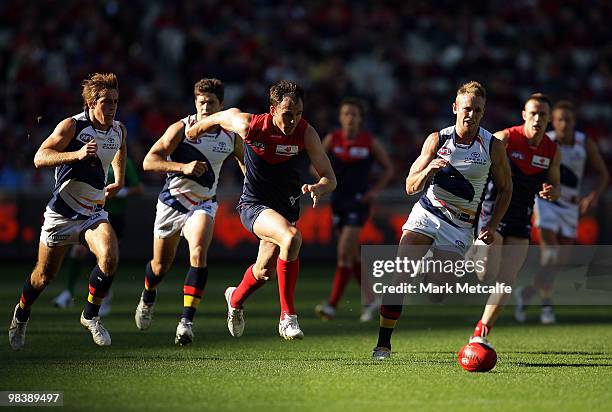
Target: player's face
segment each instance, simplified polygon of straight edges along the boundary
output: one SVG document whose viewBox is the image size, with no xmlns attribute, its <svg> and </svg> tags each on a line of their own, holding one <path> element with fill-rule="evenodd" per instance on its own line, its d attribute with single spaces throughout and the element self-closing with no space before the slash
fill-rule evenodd
<svg viewBox="0 0 612 412">
<path fill-rule="evenodd" d="M 552 121 L 553 127 L 556 133 L 560 137 L 567 137 L 571 136 L 574 130 L 575 126 L 575 119 L 574 115 L 570 110 L 564 109 L 558 109 L 553 111 L 552 117 Z"/>
<path fill-rule="evenodd" d="M 273 117 L 273 122 L 281 131 L 284 135 L 288 135 L 292 134 L 301 119 L 303 111 L 303 104 L 301 100 L 297 102 L 286 96 L 278 106 L 270 106 L 270 112 Z"/>
<path fill-rule="evenodd" d="M 223 103 L 219 101 L 218 97 L 212 93 L 205 93 L 203 94 L 198 94 L 195 99 L 195 104 L 197 112 L 198 119 L 202 118 L 219 111 L 223 109 Z"/>
<path fill-rule="evenodd" d="M 361 128 L 362 117 L 359 109 L 357 106 L 350 104 L 345 104 L 341 106 L 339 116 L 339 121 L 342 129 L 349 132 L 355 132 Z"/>
<path fill-rule="evenodd" d="M 118 100 L 118 89 L 106 89 L 101 91 L 100 95 L 93 105 L 90 105 L 90 109 L 93 109 L 95 119 L 103 125 L 108 126 L 112 125 L 117 110 Z"/>
<path fill-rule="evenodd" d="M 485 111 L 485 98 L 469 93 L 466 94 L 462 94 L 457 96 L 456 100 L 453 104 L 453 111 L 457 116 L 456 123 L 457 127 L 470 133 L 477 131 Z"/>
<path fill-rule="evenodd" d="M 550 113 L 550 108 L 548 103 L 535 100 L 529 100 L 526 104 L 523 112 L 522 113 L 525 124 L 525 131 L 528 135 L 533 136 L 537 134 L 543 134 L 546 130 L 549 121 Z"/>
</svg>

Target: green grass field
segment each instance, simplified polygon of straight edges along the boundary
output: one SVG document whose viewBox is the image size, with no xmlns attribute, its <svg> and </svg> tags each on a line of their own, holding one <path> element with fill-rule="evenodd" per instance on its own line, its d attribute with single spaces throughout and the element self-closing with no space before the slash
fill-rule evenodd
<svg viewBox="0 0 612 412">
<path fill-rule="evenodd" d="M 113 336 L 112 347 L 96 348 L 89 335 L 78 323 L 81 305 L 62 311 L 51 307 L 50 300 L 65 286 L 62 277 L 52 284 L 34 306 L 24 352 L 12 353 L 6 338 L 0 348 L 0 390 L 63 390 L 65 410 L 109 411 L 180 410 L 186 411 L 219 410 L 343 410 L 495 410 L 541 411 L 612 410 L 612 309 L 608 307 L 558 307 L 559 325 L 543 327 L 537 323 L 537 308 L 530 312 L 532 322 L 520 326 L 512 320 L 509 309 L 490 335 L 500 357 L 496 368 L 488 374 L 465 373 L 456 362 L 458 349 L 465 343 L 482 309 L 473 307 L 407 307 L 394 335 L 393 358 L 381 364 L 369 360 L 377 335 L 377 323 L 359 324 L 358 289 L 351 284 L 336 321 L 323 323 L 313 315 L 313 307 L 327 296 L 332 268 L 303 265 L 296 299 L 300 322 L 306 336 L 303 341 L 284 342 L 277 335 L 278 305 L 276 282 L 268 285 L 251 297 L 246 310 L 246 332 L 240 340 L 230 337 L 226 329 L 223 290 L 240 279 L 244 266 L 213 265 L 202 305 L 196 317 L 194 343 L 188 347 L 175 347 L 173 339 L 181 304 L 182 267 L 177 265 L 161 286 L 153 327 L 144 333 L 135 328 L 133 316 L 142 285 L 142 266 L 123 265 L 114 284 L 113 313 L 103 321 Z M 0 292 L 1 309 L 7 325 L 28 267 L 3 265 Z M 82 303 L 86 289 L 84 276 L 80 286 Z"/>
</svg>

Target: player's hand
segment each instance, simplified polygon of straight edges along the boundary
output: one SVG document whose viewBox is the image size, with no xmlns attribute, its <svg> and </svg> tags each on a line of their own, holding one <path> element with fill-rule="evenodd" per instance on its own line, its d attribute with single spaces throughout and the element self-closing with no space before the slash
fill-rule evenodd
<svg viewBox="0 0 612 412">
<path fill-rule="evenodd" d="M 542 185 L 542 189 L 543 190 L 539 191 L 539 196 L 544 199 L 549 201 L 553 201 L 557 199 L 559 197 L 556 193 L 555 187 L 552 185 L 547 183 L 543 183 Z"/>
<path fill-rule="evenodd" d="M 495 230 L 487 226 L 484 226 L 480 231 L 479 236 L 478 234 L 478 239 L 482 241 L 487 245 L 489 245 L 493 243 L 494 239 Z"/>
<path fill-rule="evenodd" d="M 183 166 L 183 174 L 185 175 L 189 175 L 198 177 L 202 175 L 207 169 L 207 165 L 206 162 L 198 161 L 193 161 L 189 163 L 188 163 Z"/>
<path fill-rule="evenodd" d="M 361 202 L 367 204 L 371 203 L 377 199 L 379 194 L 379 192 L 374 190 L 369 190 L 371 191 L 366 192 L 361 199 Z"/>
<path fill-rule="evenodd" d="M 302 193 L 306 193 L 309 192 L 313 202 L 313 209 L 317 206 L 319 199 L 321 196 L 321 191 L 319 185 L 317 184 L 313 185 L 305 184 L 302 187 Z"/>
<path fill-rule="evenodd" d="M 92 157 L 97 155 L 97 144 L 95 140 L 92 140 L 86 144 L 79 149 L 78 152 L 78 158 L 79 160 L 83 160 L 89 157 Z"/>
<path fill-rule="evenodd" d="M 107 199 L 110 198 L 115 197 L 117 194 L 122 188 L 122 186 L 117 183 L 112 183 L 108 185 L 107 185 L 105 189 L 105 195 Z"/>
<path fill-rule="evenodd" d="M 584 214 L 586 213 L 593 208 L 597 206 L 598 200 L 598 196 L 595 192 L 591 192 L 591 193 L 580 200 L 579 205 L 580 214 Z"/>
<path fill-rule="evenodd" d="M 428 170 L 428 174 L 434 173 L 448 165 L 448 161 L 441 158 L 437 158 L 432 160 L 429 164 L 427 168 Z"/>
</svg>

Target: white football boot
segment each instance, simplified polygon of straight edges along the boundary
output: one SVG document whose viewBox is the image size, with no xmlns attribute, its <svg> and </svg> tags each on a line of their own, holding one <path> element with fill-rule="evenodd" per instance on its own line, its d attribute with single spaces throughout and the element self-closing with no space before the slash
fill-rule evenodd
<svg viewBox="0 0 612 412">
<path fill-rule="evenodd" d="M 376 361 L 382 361 L 391 357 L 391 351 L 389 348 L 383 347 L 374 347 L 372 355 L 372 359 Z"/>
<path fill-rule="evenodd" d="M 80 322 L 83 327 L 91 332 L 94 343 L 100 346 L 107 346 L 111 345 L 111 337 L 109 333 L 100 322 L 100 316 L 95 317 L 90 320 L 84 318 L 84 314 L 82 313 L 80 318 Z"/>
<path fill-rule="evenodd" d="M 327 303 L 323 303 L 318 305 L 315 307 L 315 313 L 321 320 L 330 321 L 328 320 L 333 320 L 336 316 L 336 310 L 334 307 Z"/>
<path fill-rule="evenodd" d="M 143 299 L 142 294 L 140 300 L 135 312 L 135 321 L 137 328 L 141 330 L 145 330 L 149 328 L 152 322 L 154 312 L 155 302 L 151 304 L 146 304 Z"/>
<path fill-rule="evenodd" d="M 515 298 L 516 304 L 514 310 L 514 316 L 516 321 L 520 323 L 524 323 L 527 319 L 526 310 L 526 304 L 523 298 L 523 292 L 524 288 L 520 287 L 515 292 Z"/>
<path fill-rule="evenodd" d="M 111 303 L 113 295 L 112 291 L 109 290 L 107 294 L 104 298 L 99 310 L 99 316 L 102 317 L 108 316 L 111 312 Z"/>
<path fill-rule="evenodd" d="M 176 331 L 175 340 L 175 344 L 183 346 L 190 344 L 193 340 L 194 335 L 192 330 L 193 326 L 192 322 L 185 318 L 181 318 L 180 322 L 178 324 Z"/>
<path fill-rule="evenodd" d="M 469 343 L 479 343 L 484 345 L 492 349 L 493 349 L 493 345 L 490 343 L 486 337 L 477 336 L 473 336 L 469 338 Z"/>
<path fill-rule="evenodd" d="M 556 317 L 554 311 L 553 306 L 547 305 L 546 306 L 542 306 L 540 316 L 540 322 L 545 325 L 549 325 L 557 323 L 556 322 Z"/>
<path fill-rule="evenodd" d="M 28 321 L 22 322 L 18 320 L 15 315 L 19 304 L 16 305 L 14 312 L 13 317 L 10 324 L 8 333 L 9 335 L 9 342 L 12 349 L 16 351 L 19 351 L 23 349 L 25 344 L 25 337 L 27 326 Z"/>
<path fill-rule="evenodd" d="M 360 322 L 369 322 L 376 318 L 376 316 L 379 312 L 381 303 L 379 299 L 374 299 L 374 301 L 368 305 L 362 307 L 360 318 Z"/>
<path fill-rule="evenodd" d="M 292 315 L 285 313 L 282 319 L 279 323 L 278 331 L 280 336 L 287 340 L 299 339 L 303 339 L 304 334 L 300 328 L 297 318 L 297 315 Z"/>
<path fill-rule="evenodd" d="M 245 323 L 243 309 L 239 309 L 231 307 L 231 299 L 232 295 L 236 289 L 235 287 L 228 287 L 225 291 L 224 295 L 227 303 L 227 326 L 229 331 L 232 336 L 237 338 L 242 336 L 245 328 Z"/>
<path fill-rule="evenodd" d="M 52 302 L 54 306 L 61 309 L 65 309 L 73 306 L 74 301 L 70 291 L 66 290 L 64 290 L 57 296 L 52 300 Z"/>
</svg>

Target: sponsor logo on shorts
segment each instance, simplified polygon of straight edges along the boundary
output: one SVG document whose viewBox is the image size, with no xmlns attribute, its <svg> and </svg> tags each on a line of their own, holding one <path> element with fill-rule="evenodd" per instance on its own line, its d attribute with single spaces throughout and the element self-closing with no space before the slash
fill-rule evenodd
<svg viewBox="0 0 612 412">
<path fill-rule="evenodd" d="M 455 243 L 455 244 L 461 248 L 465 248 L 466 246 L 466 244 L 460 240 L 456 240 Z"/>
<path fill-rule="evenodd" d="M 286 156 L 293 156 L 298 154 L 299 150 L 299 149 L 297 145 L 276 145 L 276 153 L 277 155 Z"/>
<path fill-rule="evenodd" d="M 68 234 L 56 234 L 49 236 L 49 239 L 53 241 L 62 241 L 66 240 L 71 236 Z"/>
<path fill-rule="evenodd" d="M 535 167 L 546 169 L 548 169 L 548 168 L 550 164 L 550 158 L 548 158 L 541 156 L 537 155 L 533 155 L 531 165 Z"/>
</svg>

